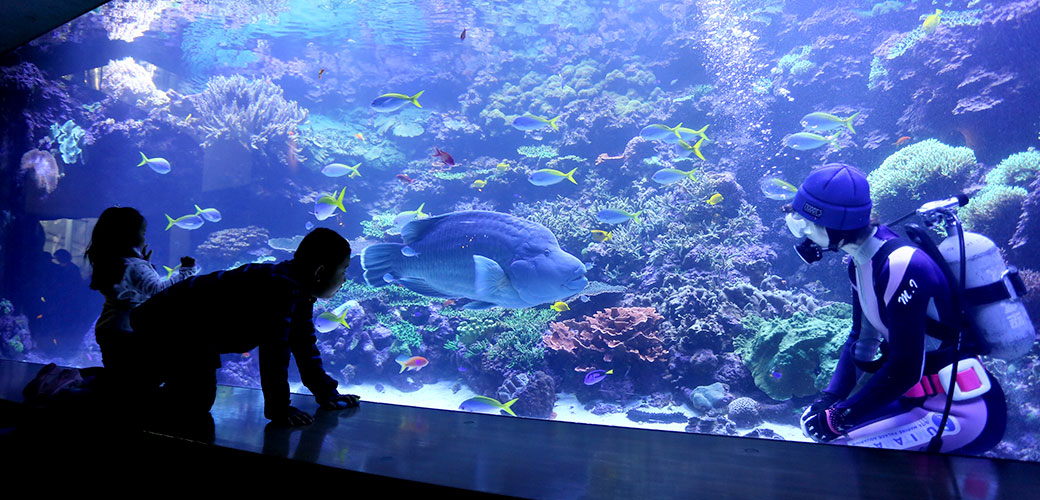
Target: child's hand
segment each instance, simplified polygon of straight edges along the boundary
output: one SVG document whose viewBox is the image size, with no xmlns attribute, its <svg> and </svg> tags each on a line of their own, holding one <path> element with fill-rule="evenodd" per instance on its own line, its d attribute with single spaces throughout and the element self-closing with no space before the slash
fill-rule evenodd
<svg viewBox="0 0 1040 500">
<path fill-rule="evenodd" d="M 152 255 L 152 251 L 148 249 L 148 245 L 146 243 L 142 248 L 142 252 L 141 250 L 143 260 L 148 261 L 150 261 L 150 256 Z"/>
</svg>

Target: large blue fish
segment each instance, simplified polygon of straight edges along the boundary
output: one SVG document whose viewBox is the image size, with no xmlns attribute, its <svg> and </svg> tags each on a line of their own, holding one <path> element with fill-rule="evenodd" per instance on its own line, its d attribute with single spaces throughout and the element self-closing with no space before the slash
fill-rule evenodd
<svg viewBox="0 0 1040 500">
<path fill-rule="evenodd" d="M 513 416 L 517 416 L 510 407 L 516 402 L 518 398 L 505 403 L 501 403 L 495 399 L 483 396 L 476 396 L 461 403 L 459 409 L 472 412 L 485 413 L 496 413 L 503 412 Z"/>
<path fill-rule="evenodd" d="M 148 165 L 151 169 L 160 174 L 168 174 L 171 170 L 171 165 L 165 158 L 148 158 L 142 151 L 141 153 L 142 161 L 137 166 L 141 166 Z"/>
<path fill-rule="evenodd" d="M 580 260 L 561 249 L 555 236 L 542 225 L 507 214 L 487 211 L 461 211 L 413 221 L 403 227 L 401 233 L 403 244 L 389 243 L 372 245 L 362 250 L 361 261 L 365 280 L 371 287 L 395 283 L 421 294 L 436 297 L 473 299 L 466 307 L 472 309 L 494 307 L 525 308 L 553 302 L 580 292 L 589 283 L 584 276 L 586 269 Z"/>
<path fill-rule="evenodd" d="M 556 122 L 562 115 L 556 117 L 551 119 L 547 119 L 543 117 L 532 115 L 524 115 L 515 118 L 512 123 L 513 127 L 520 130 L 527 131 L 539 130 L 548 126 L 557 131 L 559 130 Z"/>
</svg>

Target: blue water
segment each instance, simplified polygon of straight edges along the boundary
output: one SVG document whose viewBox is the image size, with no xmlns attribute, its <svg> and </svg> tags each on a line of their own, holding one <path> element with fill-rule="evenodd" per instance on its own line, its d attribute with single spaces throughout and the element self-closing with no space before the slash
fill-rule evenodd
<svg viewBox="0 0 1040 500">
<path fill-rule="evenodd" d="M 316 304 L 315 315 L 341 307 L 352 326 L 318 334 L 326 369 L 346 390 L 397 402 L 457 409 L 468 395 L 491 396 L 527 418 L 564 418 L 563 412 L 590 423 L 646 425 L 645 411 L 662 413 L 661 422 L 692 417 L 688 431 L 745 434 L 757 426 L 793 430 L 799 413 L 828 382 L 840 341 L 785 352 L 811 319 L 846 335 L 849 318 L 819 312 L 850 299 L 845 264 L 835 255 L 809 268 L 799 261 L 782 217 L 785 192 L 759 188 L 766 176 L 798 185 L 813 168 L 833 161 L 856 165 L 876 179 L 875 210 L 886 223 L 926 202 L 972 189 L 982 194 L 964 218 L 999 244 L 1012 264 L 1035 270 L 1028 222 L 1031 188 L 1040 171 L 1038 108 L 1035 77 L 1021 67 L 1037 53 L 1038 7 L 964 0 L 940 2 L 708 1 L 703 2 L 542 0 L 529 2 L 275 0 L 222 6 L 200 1 L 129 3 L 115 0 L 12 52 L 0 83 L 3 88 L 5 201 L 0 226 L 5 306 L 0 352 L 7 358 L 88 366 L 101 363 L 92 328 L 102 298 L 72 277 L 89 278 L 82 256 L 94 219 L 109 205 L 133 206 L 148 218 L 148 243 L 158 269 L 192 254 L 205 272 L 285 259 L 311 227 L 333 228 L 351 242 L 356 256 L 373 243 L 401 241 L 393 219 L 418 208 L 433 216 L 466 210 L 495 211 L 538 223 L 553 234 L 562 250 L 583 262 L 591 288 L 526 309 L 465 310 L 470 298 L 432 298 L 393 286 L 375 289 L 364 282 L 359 258 L 351 262 L 348 284 L 333 299 Z M 1012 401 L 1007 436 L 995 456 L 1037 461 L 1040 447 L 1027 431 L 1037 415 L 1038 363 L 1036 349 L 1016 361 L 986 360 Z M 785 146 L 811 111 L 856 118 L 821 147 L 802 151 Z M 258 386 L 257 354 L 225 355 L 221 382 Z M 646 140 L 639 132 L 652 123 L 703 131 L 705 141 L 687 131 L 686 149 L 668 134 Z M 221 220 L 165 230 L 167 219 L 195 214 L 196 206 L 219 210 Z M 387 92 L 413 96 L 418 100 L 383 114 L 369 104 Z M 795 332 L 765 347 L 751 347 L 764 331 L 782 327 Z M 524 114 L 554 121 L 559 130 L 510 125 Z M 344 209 L 316 213 L 315 200 L 342 192 Z M 427 358 L 421 370 L 401 373 L 394 359 L 402 355 Z M 665 184 L 651 180 L 656 171 L 695 171 L 691 178 Z M 749 397 L 762 408 L 748 421 L 729 402 Z M 358 176 L 329 177 L 320 172 L 332 162 L 358 168 Z M 574 182 L 551 173 L 535 186 L 529 176 L 543 168 L 573 174 Z M 640 216 L 603 222 L 595 215 L 605 208 Z M 1000 164 L 1018 173 L 1011 181 L 985 177 Z M 169 162 L 169 173 L 141 164 L 141 154 Z M 75 269 L 50 262 L 60 248 L 69 251 Z M 586 372 L 613 369 L 602 381 L 586 385 Z M 944 11 L 933 32 L 923 26 L 936 7 Z M 436 147 L 452 156 L 453 166 L 433 156 Z M 594 331 L 574 348 L 572 334 Z M 1010 371 L 1033 374 L 1010 381 Z"/>
</svg>

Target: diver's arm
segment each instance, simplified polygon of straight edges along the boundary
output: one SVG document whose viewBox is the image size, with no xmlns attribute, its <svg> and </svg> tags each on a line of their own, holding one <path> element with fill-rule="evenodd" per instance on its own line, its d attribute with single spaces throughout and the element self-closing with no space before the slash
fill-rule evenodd
<svg viewBox="0 0 1040 500">
<path fill-rule="evenodd" d="M 852 327 L 847 340 L 842 349 L 840 357 L 830 382 L 824 392 L 834 395 L 841 399 L 847 398 L 854 388 L 857 382 L 858 372 L 853 358 L 855 345 L 860 335 L 862 316 L 862 312 L 857 291 L 854 288 L 852 302 L 853 310 Z"/>
<path fill-rule="evenodd" d="M 924 347 L 928 305 L 940 284 L 935 278 L 931 268 L 935 265 L 920 251 L 912 258 L 896 291 L 885 306 L 888 318 L 887 324 L 889 328 L 887 360 L 862 388 L 845 401 L 836 405 L 840 409 L 849 409 L 844 421 L 852 425 L 860 424 L 858 419 L 895 401 L 921 379 L 925 356 Z"/>
</svg>

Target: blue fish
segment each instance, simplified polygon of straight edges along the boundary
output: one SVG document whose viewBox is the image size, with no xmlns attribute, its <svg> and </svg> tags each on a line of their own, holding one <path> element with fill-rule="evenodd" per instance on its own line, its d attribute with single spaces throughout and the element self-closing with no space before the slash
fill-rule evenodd
<svg viewBox="0 0 1040 500">
<path fill-rule="evenodd" d="M 633 220 L 638 224 L 640 221 L 639 217 L 642 211 L 637 212 L 633 214 L 619 209 L 605 209 L 599 211 L 596 215 L 598 220 L 604 223 L 617 224 Z"/>
<path fill-rule="evenodd" d="M 541 129 L 548 126 L 557 131 L 559 130 L 556 122 L 562 115 L 556 117 L 551 119 L 547 119 L 543 117 L 531 115 L 524 115 L 514 119 L 512 125 L 514 128 L 525 131 L 531 131 Z"/>
<path fill-rule="evenodd" d="M 202 209 L 196 203 L 195 207 L 197 211 L 195 215 L 199 215 L 207 221 L 212 222 L 218 222 L 222 219 L 222 215 L 218 210 L 214 208 Z"/>
<path fill-rule="evenodd" d="M 402 243 L 384 243 L 368 246 L 362 251 L 361 260 L 365 281 L 371 286 L 378 287 L 394 283 L 424 295 L 443 298 L 468 298 L 474 301 L 464 307 L 471 309 L 494 307 L 525 308 L 553 302 L 573 295 L 584 289 L 588 282 L 584 275 L 586 268 L 579 259 L 561 249 L 555 235 L 542 225 L 507 214 L 487 211 L 462 211 L 411 221 L 401 231 Z"/>
<path fill-rule="evenodd" d="M 600 370 L 595 370 L 590 372 L 585 376 L 584 381 L 584 385 L 593 385 L 600 382 L 607 377 L 605 376 L 613 373 L 612 369 L 608 371 Z"/>
<path fill-rule="evenodd" d="M 143 166 L 147 164 L 151 169 L 160 174 L 168 174 L 171 170 L 170 162 L 163 158 L 154 158 L 150 159 L 146 157 L 144 153 L 140 152 L 142 160 L 137 166 Z"/>
<path fill-rule="evenodd" d="M 666 140 L 671 136 L 675 136 L 675 131 L 681 124 L 673 128 L 663 124 L 655 124 L 649 125 L 643 128 L 640 133 L 640 136 L 648 140 Z"/>
<path fill-rule="evenodd" d="M 653 175 L 651 179 L 658 183 L 667 185 L 675 183 L 686 179 L 695 180 L 694 174 L 697 169 L 692 169 L 686 172 L 672 168 L 667 168 L 656 171 Z"/>
<path fill-rule="evenodd" d="M 425 92 L 421 91 L 413 96 L 396 93 L 383 94 L 372 101 L 370 107 L 377 112 L 392 112 L 397 110 L 409 103 L 411 103 L 420 108 L 422 108 L 417 99 Z"/>
<path fill-rule="evenodd" d="M 344 187 L 336 198 L 335 195 L 325 195 L 316 200 L 314 212 L 315 217 L 320 221 L 324 220 L 332 216 L 337 208 L 344 212 L 346 211 L 342 203 L 346 188 Z"/>
<path fill-rule="evenodd" d="M 810 132 L 802 132 L 793 134 L 785 140 L 785 145 L 793 149 L 800 150 L 811 150 L 829 144 L 837 148 L 839 147 L 836 141 L 841 131 L 831 136 L 826 137 Z"/>
<path fill-rule="evenodd" d="M 566 174 L 556 169 L 541 169 L 534 172 L 529 176 L 529 182 L 534 185 L 543 186 L 553 185 L 558 183 L 565 179 L 570 180 L 572 183 L 577 184 L 573 176 L 577 169 L 576 167 Z"/>
<path fill-rule="evenodd" d="M 517 416 L 510 408 L 518 399 L 514 399 L 504 404 L 492 398 L 481 396 L 476 396 L 467 400 L 460 404 L 459 409 L 472 412 L 486 413 L 491 412 L 503 412 L 513 416 Z"/>
<path fill-rule="evenodd" d="M 171 227 L 176 226 L 183 229 L 190 230 L 197 229 L 203 225 L 205 221 L 197 215 L 193 214 L 187 215 L 174 219 L 167 214 L 165 214 L 169 224 L 165 227 L 168 231 Z"/>
</svg>

